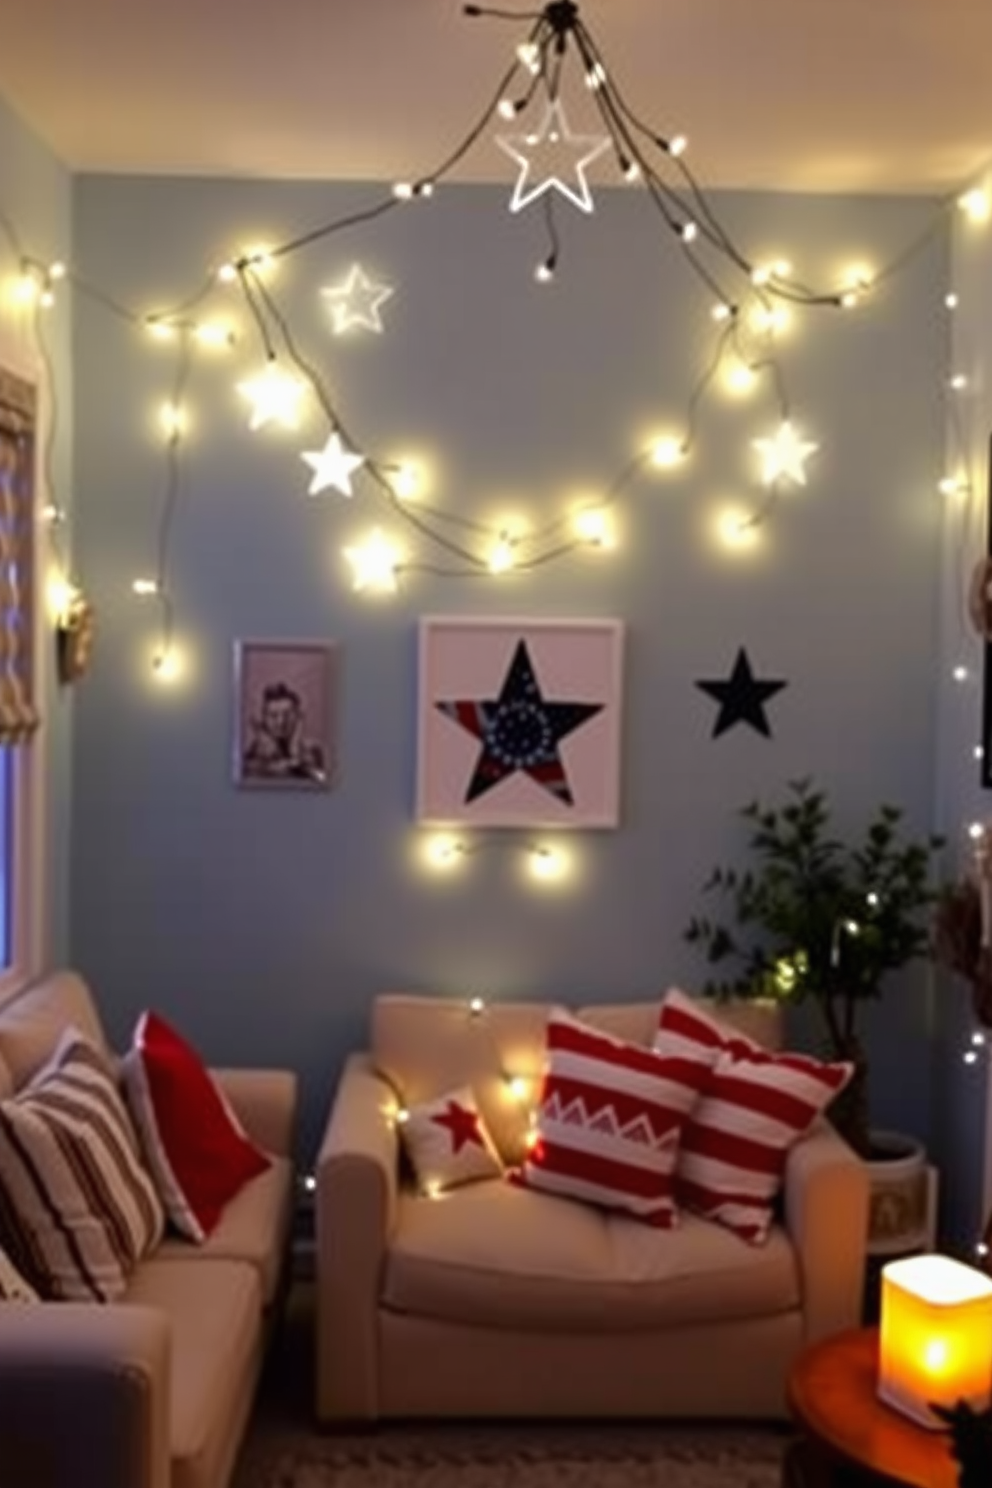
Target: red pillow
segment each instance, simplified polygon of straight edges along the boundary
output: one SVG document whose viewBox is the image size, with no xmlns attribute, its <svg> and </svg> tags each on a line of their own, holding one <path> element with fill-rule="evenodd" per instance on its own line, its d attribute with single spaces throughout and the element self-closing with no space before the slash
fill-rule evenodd
<svg viewBox="0 0 992 1488">
<path fill-rule="evenodd" d="M 508 1175 L 512 1183 L 613 1209 L 621 1209 L 658 1228 L 669 1228 L 677 1221 L 672 1186 L 680 1133 L 706 1076 L 705 1065 L 665 1057 L 591 1027 L 561 1011 L 549 1015 L 545 1072 L 531 1149 L 521 1168 Z"/>
<path fill-rule="evenodd" d="M 200 1244 L 216 1226 L 225 1207 L 247 1182 L 271 1167 L 271 1159 L 250 1141 L 199 1055 L 164 1019 L 152 1012 L 145 1012 L 136 1025 L 131 1048 L 121 1061 L 124 1085 L 146 1161 L 169 1219 L 182 1234 Z"/>
<path fill-rule="evenodd" d="M 678 1202 L 704 1217 L 725 1225 L 752 1245 L 766 1241 L 773 1217 L 773 1205 L 782 1185 L 788 1152 L 850 1079 L 854 1065 L 844 1062 L 826 1063 L 805 1055 L 756 1052 L 738 1057 L 729 1051 L 721 1053 L 710 1070 L 701 1097 L 683 1131 L 674 1188 Z"/>
<path fill-rule="evenodd" d="M 684 1128 L 674 1177 L 677 1203 L 732 1230 L 752 1244 L 765 1242 L 773 1219 L 773 1205 L 782 1184 L 788 1152 L 850 1079 L 854 1066 L 845 1062 L 825 1063 L 808 1055 L 771 1052 L 714 1018 L 679 989 L 670 989 L 663 1002 L 653 1045 L 658 1054 L 696 1064 L 707 1073 L 701 1095 Z"/>
</svg>

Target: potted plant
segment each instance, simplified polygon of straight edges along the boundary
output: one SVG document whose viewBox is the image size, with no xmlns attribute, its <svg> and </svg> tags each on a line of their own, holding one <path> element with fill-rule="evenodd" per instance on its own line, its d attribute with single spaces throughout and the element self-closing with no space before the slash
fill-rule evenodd
<svg viewBox="0 0 992 1488">
<path fill-rule="evenodd" d="M 860 841 L 849 846 L 834 834 L 827 795 L 806 779 L 789 783 L 786 802 L 770 807 L 754 801 L 740 812 L 749 827 L 750 866 L 715 868 L 704 889 L 726 902 L 734 922 L 729 925 L 702 914 L 693 917 L 685 933 L 719 972 L 706 983 L 705 991 L 716 997 L 771 997 L 794 1002 L 811 998 L 820 1012 L 828 1056 L 853 1063 L 854 1075 L 828 1111 L 832 1122 L 859 1155 L 868 1160 L 885 1155 L 869 1122 L 868 1067 L 859 1015 L 869 1000 L 879 998 L 887 974 L 930 952 L 932 907 L 939 896 L 931 881 L 932 859 L 944 843 L 934 835 L 918 841 L 904 835 L 901 809 L 883 804 L 869 822 Z"/>
</svg>

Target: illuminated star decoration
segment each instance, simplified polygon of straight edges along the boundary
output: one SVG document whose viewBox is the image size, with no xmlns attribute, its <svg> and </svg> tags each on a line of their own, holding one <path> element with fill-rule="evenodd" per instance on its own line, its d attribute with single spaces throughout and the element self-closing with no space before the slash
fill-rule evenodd
<svg viewBox="0 0 992 1488">
<path fill-rule="evenodd" d="M 303 452 L 301 458 L 315 471 L 307 494 L 314 495 L 332 486 L 348 498 L 352 496 L 351 473 L 364 464 L 364 456 L 346 450 L 336 430 L 329 437 L 322 451 Z"/>
<path fill-rule="evenodd" d="M 306 388 L 303 382 L 279 370 L 274 361 L 270 361 L 263 372 L 254 379 L 238 384 L 238 392 L 253 404 L 250 429 L 255 430 L 270 422 L 279 423 L 286 427 L 295 428 L 299 422 L 299 402 Z"/>
<path fill-rule="evenodd" d="M 771 731 L 765 711 L 765 702 L 788 685 L 782 680 L 759 680 L 755 678 L 745 648 L 739 648 L 729 680 L 698 680 L 695 685 L 720 704 L 711 737 L 716 738 L 738 723 L 745 723 L 766 737 L 771 737 Z"/>
<path fill-rule="evenodd" d="M 467 1143 L 474 1143 L 484 1149 L 485 1145 L 479 1129 L 479 1121 L 478 1114 L 469 1110 L 454 1100 L 449 1099 L 445 1111 L 440 1114 L 432 1115 L 431 1120 L 439 1126 L 447 1128 L 450 1134 L 453 1154 L 458 1154 Z"/>
<path fill-rule="evenodd" d="M 359 264 L 354 264 L 343 284 L 336 287 L 322 289 L 321 293 L 330 303 L 334 333 L 339 335 L 355 327 L 363 327 L 381 334 L 383 327 L 379 308 L 394 292 L 392 287 L 370 280 Z"/>
<path fill-rule="evenodd" d="M 510 211 L 518 212 L 547 191 L 557 191 L 587 213 L 593 212 L 593 202 L 584 170 L 611 145 L 608 136 L 573 134 L 570 130 L 560 101 L 555 100 L 548 107 L 537 133 L 496 137 L 496 144 L 520 165 L 521 169 L 510 204 Z"/>
<path fill-rule="evenodd" d="M 762 457 L 763 465 L 762 479 L 765 484 L 771 485 L 782 479 L 790 480 L 800 485 L 806 485 L 805 461 L 820 447 L 815 443 L 802 440 L 790 422 L 786 419 L 781 425 L 775 436 L 752 441 Z"/>
<path fill-rule="evenodd" d="M 435 703 L 438 710 L 480 740 L 482 747 L 464 798 L 467 805 L 518 772 L 523 772 L 567 807 L 575 804 L 558 748 L 559 742 L 603 710 L 604 705 L 571 701 L 548 702 L 541 693 L 524 639 L 517 646 L 497 699 L 444 701 Z"/>
</svg>

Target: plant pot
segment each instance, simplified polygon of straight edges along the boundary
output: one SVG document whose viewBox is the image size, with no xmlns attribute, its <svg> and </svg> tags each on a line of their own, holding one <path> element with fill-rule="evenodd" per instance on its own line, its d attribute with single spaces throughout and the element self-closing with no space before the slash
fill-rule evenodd
<svg viewBox="0 0 992 1488">
<path fill-rule="evenodd" d="M 874 1255 L 899 1255 L 930 1247 L 932 1241 L 930 1208 L 931 1173 L 923 1144 L 913 1137 L 899 1132 L 872 1130 L 870 1136 L 871 1156 L 865 1160 L 870 1182 L 868 1249 Z"/>
</svg>

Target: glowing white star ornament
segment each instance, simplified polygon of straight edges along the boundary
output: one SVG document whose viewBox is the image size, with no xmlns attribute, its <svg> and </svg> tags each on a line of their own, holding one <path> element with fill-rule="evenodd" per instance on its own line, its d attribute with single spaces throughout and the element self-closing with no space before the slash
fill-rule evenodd
<svg viewBox="0 0 992 1488">
<path fill-rule="evenodd" d="M 353 328 L 362 327 L 381 333 L 383 328 L 379 307 L 395 292 L 392 287 L 372 281 L 357 263 L 351 269 L 346 280 L 339 286 L 322 289 L 321 293 L 329 302 L 332 316 L 334 333 L 341 334 Z"/>
<path fill-rule="evenodd" d="M 791 422 L 786 419 L 773 437 L 754 440 L 753 443 L 761 455 L 763 464 L 762 481 L 770 486 L 780 480 L 788 480 L 800 485 L 806 485 L 805 461 L 819 448 L 818 444 L 801 439 Z"/>
<path fill-rule="evenodd" d="M 339 434 L 336 430 L 329 437 L 322 451 L 303 452 L 301 458 L 315 471 L 307 494 L 314 495 L 332 486 L 346 496 L 352 497 L 351 474 L 365 463 L 364 456 L 345 449 Z"/>
<path fill-rule="evenodd" d="M 585 212 L 593 212 L 593 203 L 585 173 L 586 168 L 611 146 L 608 136 L 573 134 L 569 128 L 561 102 L 556 100 L 549 105 L 539 128 L 535 133 L 496 137 L 496 144 L 520 165 L 521 169 L 510 204 L 510 211 L 517 212 L 549 190 L 557 191 Z"/>
<path fill-rule="evenodd" d="M 278 423 L 294 429 L 299 424 L 299 404 L 306 388 L 303 382 L 279 370 L 274 362 L 269 362 L 264 371 L 254 379 L 238 384 L 237 391 L 253 404 L 249 427 L 254 431 L 270 422 Z"/>
<path fill-rule="evenodd" d="M 374 529 L 362 546 L 344 548 L 344 555 L 352 566 L 353 578 L 353 588 L 357 591 L 368 589 L 383 592 L 394 592 L 397 587 L 397 570 L 401 555 L 379 529 Z"/>
</svg>

